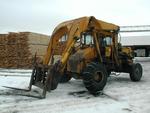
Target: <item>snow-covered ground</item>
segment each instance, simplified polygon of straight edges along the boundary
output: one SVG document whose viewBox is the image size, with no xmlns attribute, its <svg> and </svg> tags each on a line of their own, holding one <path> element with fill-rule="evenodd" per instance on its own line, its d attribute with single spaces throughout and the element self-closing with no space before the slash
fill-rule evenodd
<svg viewBox="0 0 150 113">
<path fill-rule="evenodd" d="M 149 76 L 150 70 L 150 58 L 138 58 L 134 60 L 137 62 L 138 61 L 142 64 L 143 68 L 143 76 L 140 82 L 132 82 L 129 77 L 129 75 L 124 73 L 120 74 L 120 76 L 116 76 L 112 75 L 112 76 L 108 78 L 108 81 L 106 86 L 104 89 L 104 94 L 102 95 L 94 96 L 88 93 L 83 84 L 81 80 L 76 80 L 72 79 L 70 82 L 63 84 L 59 84 L 58 88 L 50 93 L 47 93 L 47 95 L 46 99 L 40 99 L 29 97 L 13 95 L 9 95 L 12 93 L 16 93 L 15 94 L 19 93 L 26 94 L 37 95 L 42 92 L 39 88 L 35 87 L 34 86 L 31 92 L 18 91 L 7 89 L 1 86 L 12 86 L 22 88 L 27 88 L 30 79 L 31 71 L 32 70 L 14 70 L 0 69 L 0 113 L 150 113 L 150 74 Z M 1 76 L 4 75 L 6 76 Z"/>
</svg>

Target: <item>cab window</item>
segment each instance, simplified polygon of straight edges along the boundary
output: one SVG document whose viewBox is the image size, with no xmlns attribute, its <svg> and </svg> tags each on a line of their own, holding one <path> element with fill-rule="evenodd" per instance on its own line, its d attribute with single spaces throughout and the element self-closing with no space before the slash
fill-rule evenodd
<svg viewBox="0 0 150 113">
<path fill-rule="evenodd" d="M 104 46 L 108 46 L 112 45 L 112 38 L 110 37 L 105 37 L 104 39 L 103 37 L 103 41 L 102 45 Z"/>
<path fill-rule="evenodd" d="M 59 42 L 63 42 L 67 41 L 67 34 L 64 34 L 59 40 Z"/>
<path fill-rule="evenodd" d="M 94 44 L 93 40 L 93 36 L 90 34 L 83 34 L 82 37 L 82 39 L 81 43 L 85 45 L 89 45 Z"/>
</svg>

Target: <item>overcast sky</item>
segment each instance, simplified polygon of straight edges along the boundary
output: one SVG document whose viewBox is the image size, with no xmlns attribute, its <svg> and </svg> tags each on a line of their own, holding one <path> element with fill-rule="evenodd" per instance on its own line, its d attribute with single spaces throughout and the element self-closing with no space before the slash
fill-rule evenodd
<svg viewBox="0 0 150 113">
<path fill-rule="evenodd" d="M 83 16 L 94 16 L 99 19 L 120 25 L 143 25 L 150 24 L 150 0 L 0 0 L 0 33 L 4 33 L 18 31 L 28 31 L 46 34 L 50 35 L 55 27 L 56 26 L 63 21 L 72 19 L 77 18 Z"/>
</svg>

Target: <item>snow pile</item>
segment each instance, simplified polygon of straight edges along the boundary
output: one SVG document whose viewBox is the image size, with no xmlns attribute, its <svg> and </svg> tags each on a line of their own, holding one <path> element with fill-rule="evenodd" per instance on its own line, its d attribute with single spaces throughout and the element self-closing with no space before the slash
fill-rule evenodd
<svg viewBox="0 0 150 113">
<path fill-rule="evenodd" d="M 39 88 L 35 87 L 34 86 L 31 92 L 17 91 L 12 90 L 1 87 L 2 86 L 6 85 L 7 86 L 12 86 L 22 88 L 27 88 L 30 78 L 29 76 L 0 76 L 0 108 L 0 113 L 149 113 L 150 111 L 150 79 L 149 75 L 150 71 L 150 66 L 149 62 L 142 62 L 142 64 L 144 71 L 142 80 L 139 82 L 132 82 L 130 79 L 128 74 L 123 73 L 116 77 L 117 76 L 112 76 L 108 78 L 108 81 L 106 86 L 104 89 L 104 93 L 105 94 L 101 95 L 94 96 L 88 93 L 84 86 L 82 82 L 82 80 L 75 80 L 73 79 L 67 83 L 63 84 L 59 84 L 58 88 L 50 93 L 47 93 L 47 95 L 46 99 L 40 99 L 22 96 L 13 95 L 9 95 L 10 92 L 17 93 L 37 95 L 38 95 L 42 92 Z M 31 70 L 26 70 L 22 72 L 25 74 L 31 74 Z M 15 75 L 19 74 L 21 70 L 14 70 L 16 71 Z M 10 73 L 13 73 L 9 70 L 6 70 Z M 2 69 L 1 69 L 0 71 L 7 71 Z"/>
</svg>

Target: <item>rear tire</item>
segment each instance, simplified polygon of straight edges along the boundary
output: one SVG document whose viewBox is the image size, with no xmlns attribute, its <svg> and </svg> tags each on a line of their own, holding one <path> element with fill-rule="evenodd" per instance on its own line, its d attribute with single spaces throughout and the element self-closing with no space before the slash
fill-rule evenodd
<svg viewBox="0 0 150 113">
<path fill-rule="evenodd" d="M 143 70 L 141 64 L 137 63 L 136 63 L 132 65 L 130 73 L 130 79 L 133 81 L 140 81 L 142 76 Z"/>
<path fill-rule="evenodd" d="M 90 93 L 95 94 L 99 91 L 103 90 L 104 86 L 105 87 L 107 80 L 107 72 L 104 65 L 102 64 L 98 64 L 91 62 L 93 63 L 91 63 L 88 65 L 87 66 L 83 72 L 82 78 L 83 76 L 83 82 L 85 86 L 88 90 Z"/>
</svg>

